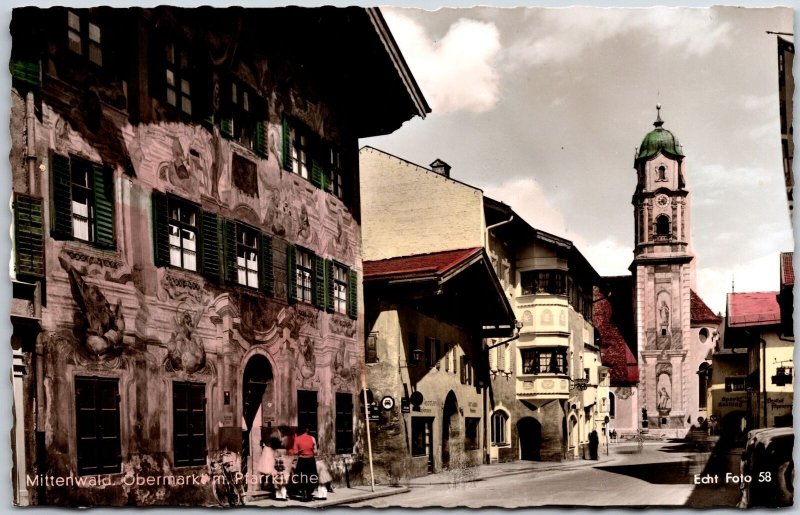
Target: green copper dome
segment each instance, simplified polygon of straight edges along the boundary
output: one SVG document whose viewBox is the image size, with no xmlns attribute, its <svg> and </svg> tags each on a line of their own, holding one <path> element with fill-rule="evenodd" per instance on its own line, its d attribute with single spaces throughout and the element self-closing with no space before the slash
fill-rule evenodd
<svg viewBox="0 0 800 515">
<path fill-rule="evenodd" d="M 669 157 L 678 159 L 684 157 L 681 146 L 677 139 L 670 131 L 663 128 L 663 122 L 660 117 L 660 105 L 657 105 L 658 113 L 657 118 L 654 124 L 656 128 L 647 134 L 640 145 L 636 160 L 637 162 L 641 160 L 648 160 L 658 154 L 659 152 Z"/>
</svg>

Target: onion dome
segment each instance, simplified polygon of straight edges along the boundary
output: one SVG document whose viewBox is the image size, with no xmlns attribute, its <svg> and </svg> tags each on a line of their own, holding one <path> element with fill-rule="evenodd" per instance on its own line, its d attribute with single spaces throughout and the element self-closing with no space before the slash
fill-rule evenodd
<svg viewBox="0 0 800 515">
<path fill-rule="evenodd" d="M 678 141 L 674 134 L 662 127 L 664 123 L 660 117 L 660 111 L 661 107 L 659 103 L 657 106 L 657 118 L 654 123 L 655 129 L 648 133 L 644 138 L 641 144 L 636 158 L 636 162 L 645 161 L 651 159 L 659 153 L 671 158 L 678 160 L 684 157 L 682 147 Z"/>
</svg>

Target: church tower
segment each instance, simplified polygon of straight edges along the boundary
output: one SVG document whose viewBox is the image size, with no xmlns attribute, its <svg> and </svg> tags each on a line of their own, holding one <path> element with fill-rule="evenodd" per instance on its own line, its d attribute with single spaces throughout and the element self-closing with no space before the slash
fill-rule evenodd
<svg viewBox="0 0 800 515">
<path fill-rule="evenodd" d="M 691 291 L 694 287 L 694 258 L 691 242 L 691 210 L 685 178 L 686 159 L 677 138 L 668 130 L 664 129 L 658 104 L 655 128 L 645 136 L 636 154 L 634 165 L 637 175 L 637 186 L 632 199 L 635 219 L 635 241 L 634 258 L 630 268 L 634 279 L 634 302 L 640 375 L 639 392 L 639 409 L 647 412 L 648 429 L 653 432 L 666 429 L 671 435 L 677 429 L 687 429 L 688 396 L 697 394 L 690 388 L 692 371 L 686 358 L 689 350 L 691 315 L 690 311 Z"/>
</svg>

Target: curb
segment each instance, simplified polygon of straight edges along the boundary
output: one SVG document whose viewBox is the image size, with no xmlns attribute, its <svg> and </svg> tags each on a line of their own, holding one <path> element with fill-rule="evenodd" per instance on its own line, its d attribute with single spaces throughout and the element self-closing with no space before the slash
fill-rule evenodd
<svg viewBox="0 0 800 515">
<path fill-rule="evenodd" d="M 354 504 L 368 500 L 391 496 L 409 492 L 410 488 L 406 486 L 402 486 L 398 487 L 393 487 L 389 490 L 378 492 L 367 492 L 363 494 L 354 496 L 347 499 L 322 501 L 310 507 L 317 508 L 324 508 L 332 506 L 341 505 Z"/>
</svg>

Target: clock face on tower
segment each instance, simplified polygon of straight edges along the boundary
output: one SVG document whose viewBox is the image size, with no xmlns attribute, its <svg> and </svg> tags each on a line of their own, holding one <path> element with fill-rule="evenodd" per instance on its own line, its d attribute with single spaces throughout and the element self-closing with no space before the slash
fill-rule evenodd
<svg viewBox="0 0 800 515">
<path fill-rule="evenodd" d="M 661 206 L 665 206 L 668 204 L 669 200 L 667 196 L 663 194 L 661 194 L 656 196 L 656 201 L 657 205 Z"/>
</svg>

